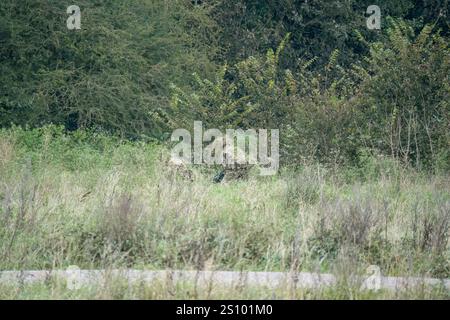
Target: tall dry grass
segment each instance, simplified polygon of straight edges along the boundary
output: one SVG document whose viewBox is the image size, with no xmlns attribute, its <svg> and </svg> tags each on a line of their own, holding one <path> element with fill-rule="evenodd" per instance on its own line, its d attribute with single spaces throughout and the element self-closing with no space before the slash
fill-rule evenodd
<svg viewBox="0 0 450 320">
<path fill-rule="evenodd" d="M 2 132 L 0 136 L 1 150 L 6 150 L 0 157 L 0 241 L 0 270 L 11 270 L 64 268 L 74 264 L 86 269 L 107 268 L 191 269 L 265 271 L 309 271 L 332 272 L 342 275 L 360 273 L 369 265 L 379 265 L 384 275 L 450 277 L 449 231 L 450 211 L 449 175 L 431 175 L 393 166 L 389 172 L 356 179 L 348 168 L 336 171 L 315 165 L 305 166 L 301 171 L 285 170 L 275 177 L 262 178 L 252 174 L 248 179 L 221 184 L 212 183 L 212 173 L 202 168 L 192 168 L 195 178 L 191 181 L 169 171 L 160 146 L 116 142 L 98 136 L 94 142 L 53 133 L 38 139 L 20 132 Z M 34 148 L 27 145 L 27 138 L 45 144 L 46 148 Z"/>
</svg>

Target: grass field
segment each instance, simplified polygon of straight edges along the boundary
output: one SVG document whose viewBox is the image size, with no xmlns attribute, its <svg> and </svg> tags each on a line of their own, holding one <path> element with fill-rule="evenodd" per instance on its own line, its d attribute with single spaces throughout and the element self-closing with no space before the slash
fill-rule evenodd
<svg viewBox="0 0 450 320">
<path fill-rule="evenodd" d="M 351 274 L 361 274 L 370 265 L 378 265 L 384 275 L 450 278 L 449 226 L 450 222 L 450 177 L 444 173 L 419 173 L 382 157 L 368 157 L 359 168 L 327 167 L 316 164 L 305 164 L 296 169 L 282 168 L 278 176 L 263 178 L 251 173 L 248 179 L 219 184 L 213 183 L 214 169 L 192 167 L 194 181 L 185 180 L 167 163 L 168 153 L 164 147 L 150 142 L 128 142 L 98 134 L 79 131 L 67 134 L 60 128 L 52 126 L 33 130 L 14 128 L 0 131 L 0 270 L 18 270 L 63 269 L 74 264 L 83 269 L 119 268 L 260 271 L 301 271 L 330 272 L 343 278 Z M 362 292 L 345 285 L 320 291 L 292 291 L 280 289 L 273 292 L 259 288 L 225 288 L 210 292 L 194 290 L 187 285 L 177 284 L 172 289 L 165 285 L 126 287 L 119 280 L 102 287 L 85 288 L 80 291 L 68 291 L 63 284 L 55 282 L 18 288 L 5 286 L 0 288 L 0 298 L 199 298 L 449 298 L 449 293 L 440 289 L 424 288 L 402 292 Z"/>
</svg>

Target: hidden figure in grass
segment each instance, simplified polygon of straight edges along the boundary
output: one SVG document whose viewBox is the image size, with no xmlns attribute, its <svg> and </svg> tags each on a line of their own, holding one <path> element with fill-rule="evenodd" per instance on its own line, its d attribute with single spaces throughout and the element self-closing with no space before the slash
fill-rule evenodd
<svg viewBox="0 0 450 320">
<path fill-rule="evenodd" d="M 179 142 L 172 148 L 171 155 L 171 162 L 181 166 L 187 166 L 191 164 L 215 166 L 219 165 L 223 168 L 213 176 L 213 182 L 217 183 L 247 178 L 251 168 L 258 167 L 260 175 L 266 176 L 275 174 L 279 166 L 279 131 L 276 129 L 271 130 L 270 156 L 269 154 L 268 133 L 265 129 L 254 130 L 254 129 L 241 130 L 243 129 L 226 129 L 225 135 L 218 129 L 209 129 L 203 132 L 202 121 L 194 121 L 194 137 L 193 142 L 189 131 L 185 129 L 178 129 L 174 131 L 171 137 L 171 142 Z"/>
</svg>

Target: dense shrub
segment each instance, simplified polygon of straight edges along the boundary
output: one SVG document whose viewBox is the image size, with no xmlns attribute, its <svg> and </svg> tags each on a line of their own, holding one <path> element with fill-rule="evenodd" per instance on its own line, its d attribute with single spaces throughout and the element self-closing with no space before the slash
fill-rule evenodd
<svg viewBox="0 0 450 320">
<path fill-rule="evenodd" d="M 364 61 L 356 62 L 349 68 L 343 68 L 340 57 L 342 53 L 338 50 L 333 51 L 325 65 L 319 69 L 314 66 L 316 59 L 304 60 L 296 72 L 283 68 L 280 64 L 281 57 L 286 54 L 285 49 L 288 37 L 283 40 L 275 52 L 270 48 L 265 56 L 252 56 L 231 66 L 225 66 L 217 73 L 215 82 L 195 76 L 196 81 L 190 94 L 177 87 L 173 86 L 172 103 L 167 118 L 172 120 L 174 126 L 191 127 L 193 120 L 202 120 L 208 127 L 279 128 L 281 133 L 282 161 L 286 164 L 295 164 L 309 160 L 335 164 L 361 165 L 361 155 L 367 153 L 387 155 L 420 168 L 447 168 L 450 162 L 448 153 L 450 112 L 449 107 L 450 96 L 449 83 L 450 65 L 448 41 L 430 26 L 425 27 L 416 37 L 412 28 L 404 24 L 391 21 L 393 26 L 387 30 L 387 38 L 382 42 L 369 43 L 360 34 L 360 41 L 370 49 L 370 53 Z"/>
<path fill-rule="evenodd" d="M 283 60 L 283 64 L 291 69 L 299 65 L 298 59 L 309 59 L 317 56 L 321 67 L 326 64 L 330 55 L 335 49 L 339 49 L 343 54 L 343 65 L 348 66 L 363 56 L 367 51 L 359 42 L 354 30 L 357 30 L 373 40 L 383 37 L 382 33 L 372 32 L 366 28 L 366 10 L 369 5 L 377 4 L 381 9 L 383 30 L 387 27 L 386 17 L 401 18 L 406 20 L 418 30 L 428 23 L 436 23 L 438 27 L 444 28 L 448 33 L 448 1 L 380 0 L 375 2 L 370 0 L 327 1 L 292 0 L 270 1 L 246 0 L 226 1 L 218 0 L 213 12 L 215 19 L 221 24 L 220 39 L 225 48 L 224 60 L 238 61 L 265 51 L 275 46 L 282 40 L 286 33 L 292 33 L 292 41 L 287 48 L 287 55 Z"/>
<path fill-rule="evenodd" d="M 436 165 L 442 168 L 447 167 L 450 163 L 450 141 L 449 137 L 450 119 L 450 53 L 448 40 L 444 38 L 437 32 L 433 32 L 432 26 L 426 26 L 416 37 L 411 28 L 404 24 L 398 23 L 388 30 L 388 41 L 372 44 L 368 70 L 368 75 L 361 86 L 361 95 L 358 104 L 358 110 L 359 117 L 357 123 L 362 133 L 362 143 L 379 150 L 395 158 L 413 163 L 417 168 L 424 166 L 432 167 Z"/>
<path fill-rule="evenodd" d="M 206 10 L 199 8 L 193 9 L 191 3 L 182 0 L 170 1 L 156 0 L 134 1 L 91 1 L 81 0 L 76 3 L 81 9 L 81 30 L 68 30 L 66 24 L 68 3 L 50 0 L 17 1 L 7 0 L 0 3 L 0 115 L 0 126 L 6 126 L 12 123 L 35 126 L 50 123 L 64 124 L 69 129 L 90 127 L 94 126 L 134 136 L 145 134 L 158 135 L 165 121 L 158 116 L 158 110 L 167 105 L 169 83 L 174 82 L 182 85 L 187 82 L 186 76 L 193 72 L 205 73 L 213 67 L 210 61 L 216 50 L 214 43 L 214 23 L 206 16 Z"/>
<path fill-rule="evenodd" d="M 172 102 L 169 116 L 172 122 L 189 126 L 195 120 L 203 121 L 208 126 L 218 128 L 265 128 L 270 129 L 279 128 L 289 112 L 289 108 L 296 93 L 295 88 L 295 81 L 292 74 L 289 70 L 282 70 L 279 66 L 279 60 L 289 36 L 286 36 L 276 50 L 269 49 L 265 56 L 252 56 L 231 66 L 226 65 L 217 71 L 214 82 L 195 75 L 194 80 L 193 93 L 186 92 L 177 86 L 173 86 Z"/>
</svg>

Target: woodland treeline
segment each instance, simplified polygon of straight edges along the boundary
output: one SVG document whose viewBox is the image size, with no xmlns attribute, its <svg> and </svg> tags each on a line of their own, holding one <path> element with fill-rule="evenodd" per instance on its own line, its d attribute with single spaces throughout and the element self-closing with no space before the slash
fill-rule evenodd
<svg viewBox="0 0 450 320">
<path fill-rule="evenodd" d="M 273 1 L 251 0 L 70 0 L 1 0 L 0 8 L 0 126 L 38 127 L 49 124 L 63 125 L 67 130 L 87 129 L 98 130 L 131 139 L 166 141 L 174 128 L 189 128 L 196 119 L 210 128 L 280 128 L 281 159 L 284 164 L 296 164 L 308 159 L 325 163 L 358 165 L 368 154 L 392 157 L 419 169 L 450 170 L 450 97 L 449 0 L 381 0 L 323 0 L 281 0 Z M 375 4 L 381 8 L 381 30 L 369 30 L 366 25 L 367 7 Z M 74 3 L 81 8 L 81 30 L 68 30 L 66 8 Z"/>
</svg>

